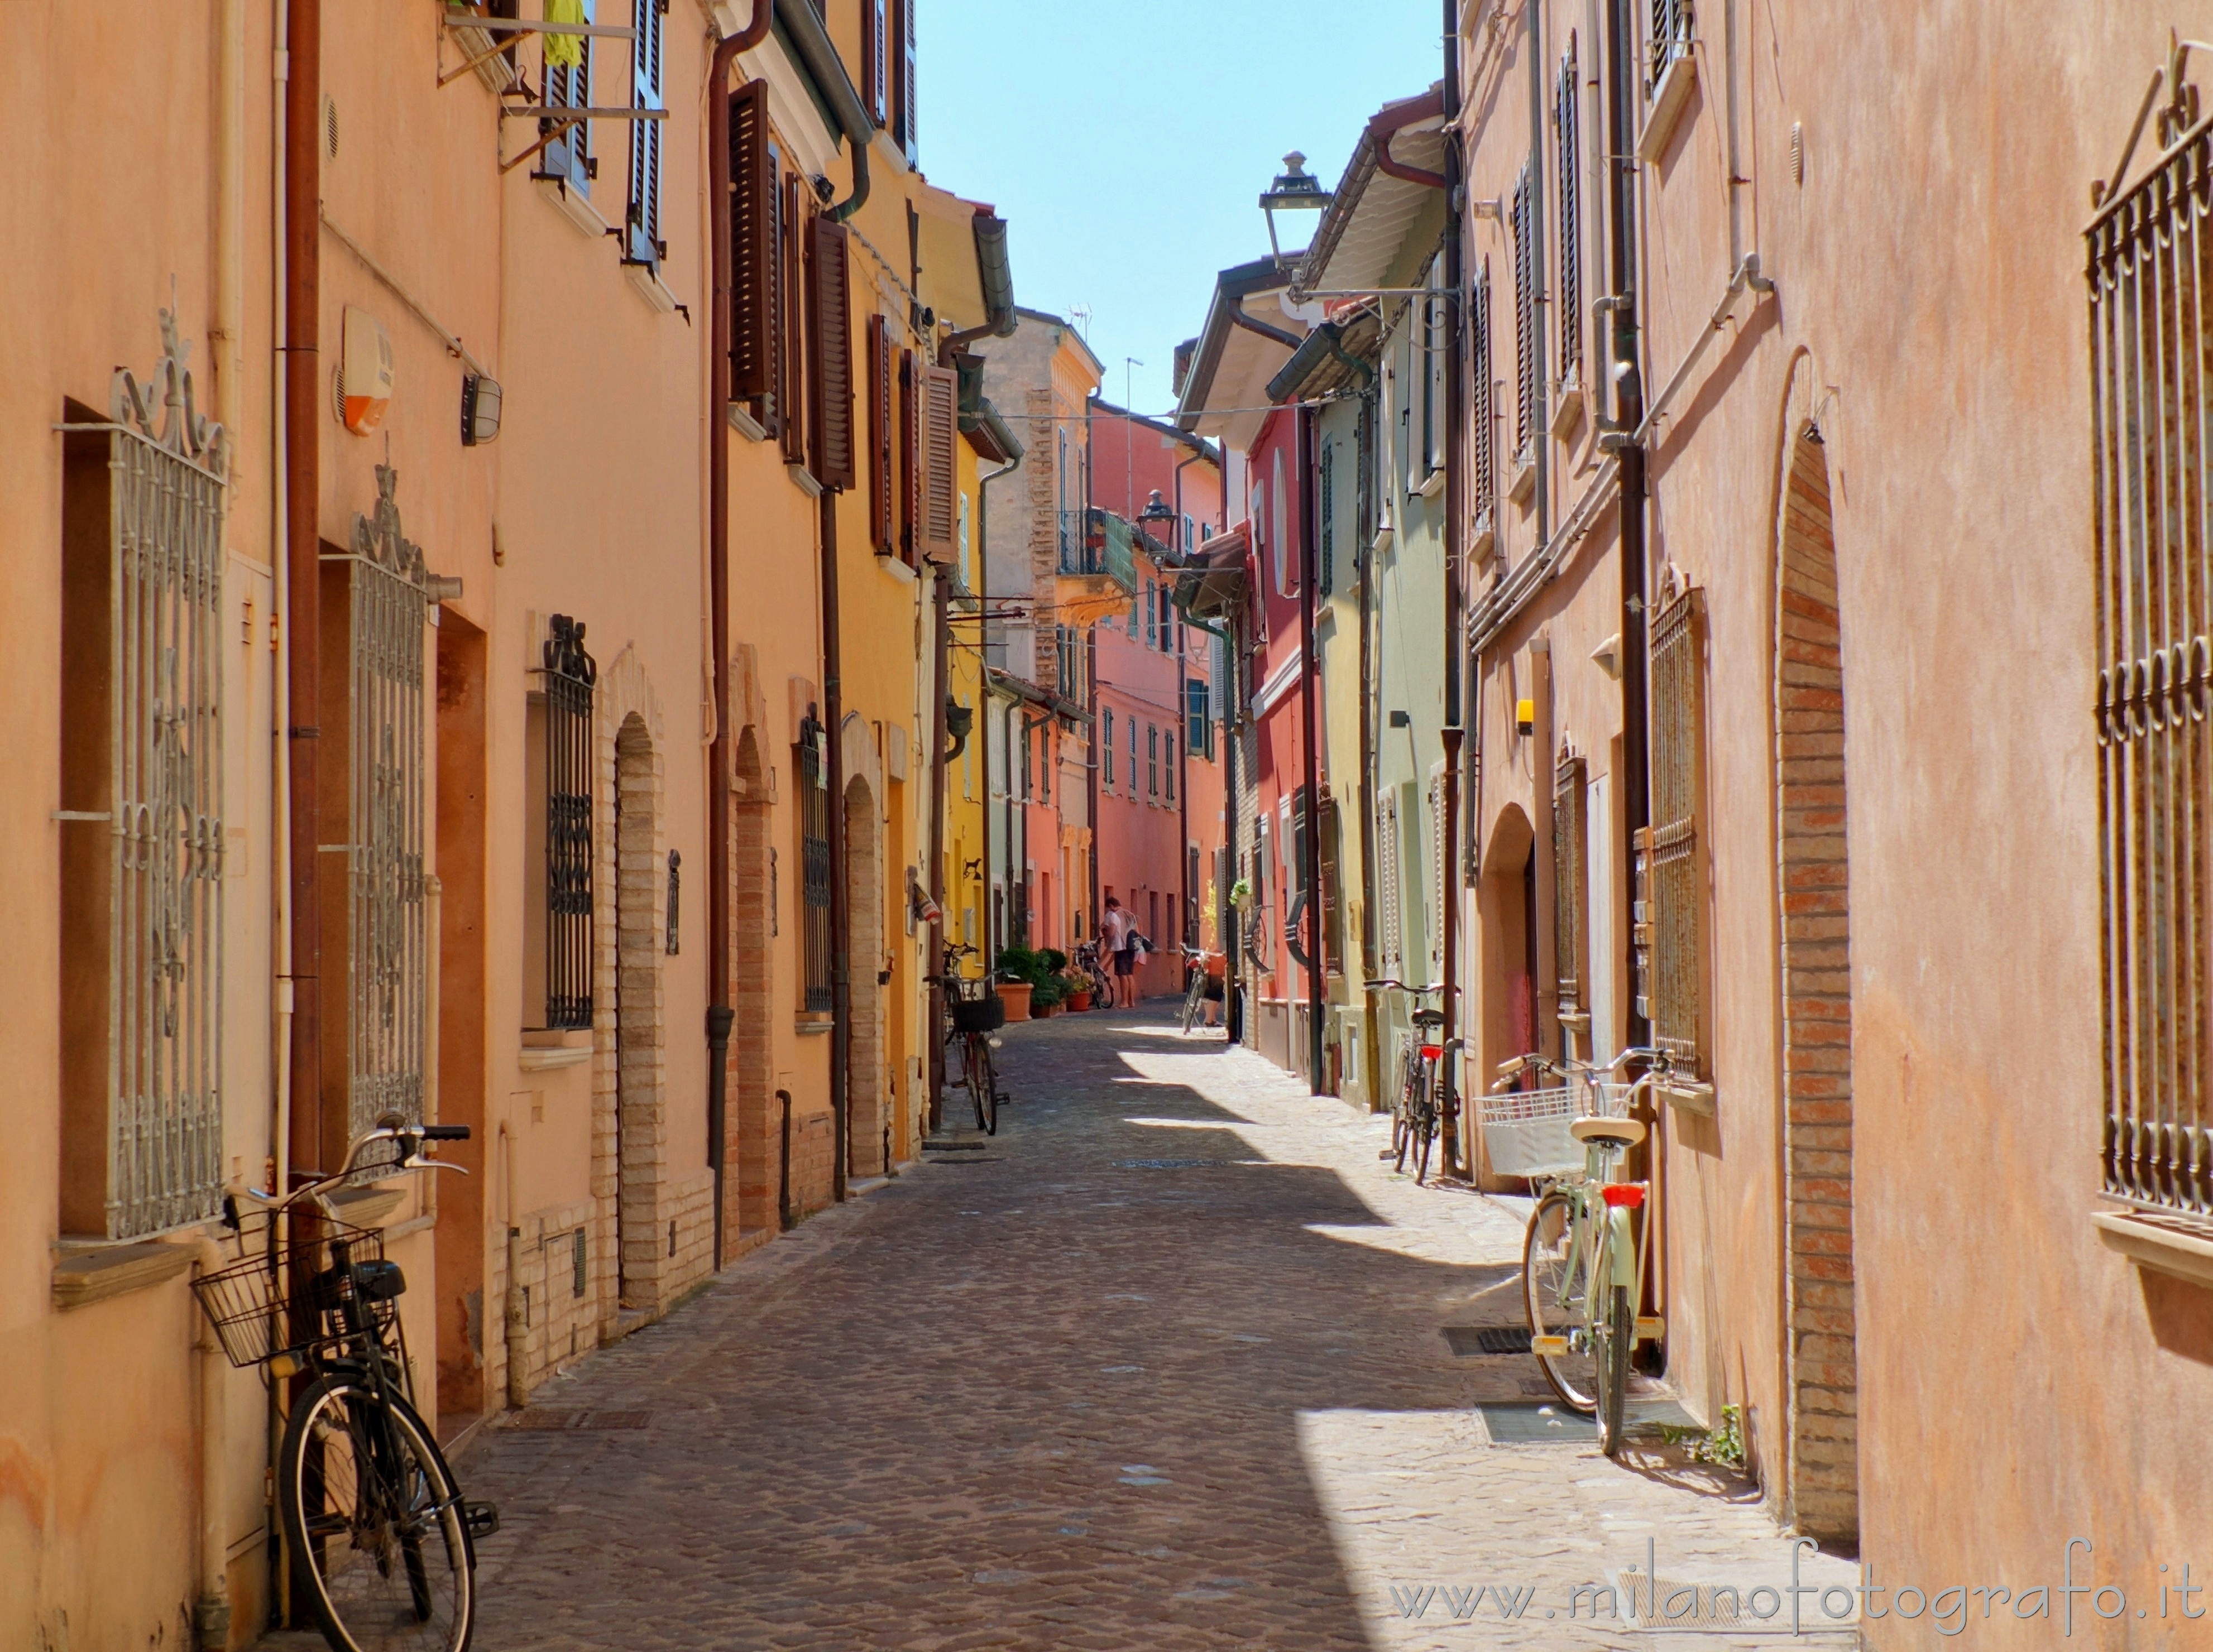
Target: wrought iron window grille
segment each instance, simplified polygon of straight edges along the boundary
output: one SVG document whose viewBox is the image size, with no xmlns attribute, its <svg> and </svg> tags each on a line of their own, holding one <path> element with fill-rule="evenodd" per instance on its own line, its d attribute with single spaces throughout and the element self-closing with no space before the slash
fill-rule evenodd
<svg viewBox="0 0 2213 1652">
<path fill-rule="evenodd" d="M 546 695 L 546 1028 L 580 1031 L 594 1025 L 594 702 L 597 665 L 585 646 L 587 627 L 568 615 L 552 615 L 542 648 L 540 673 Z"/>
<path fill-rule="evenodd" d="M 668 956 L 680 956 L 680 853 L 671 848 L 667 859 L 667 911 L 665 953 Z"/>
<path fill-rule="evenodd" d="M 106 1027 L 104 1235 L 115 1240 L 168 1230 L 213 1215 L 221 1196 L 223 876 L 226 839 L 223 780 L 222 532 L 231 448 L 227 431 L 196 411 L 188 344 L 179 337 L 174 301 L 158 314 L 162 353 L 144 383 L 124 367 L 112 376 L 108 422 L 61 423 L 60 431 L 106 437 L 108 487 L 105 581 L 107 689 L 103 808 L 60 810 L 55 817 L 75 825 L 104 825 Z"/>
<path fill-rule="evenodd" d="M 2203 571 L 2210 542 L 2204 432 L 2213 409 L 2207 359 L 2213 328 L 2205 307 L 2213 285 L 2213 123 L 2200 119 L 2197 89 L 2183 79 L 2191 47 L 2177 44 L 2148 90 L 2119 167 L 2092 191 L 2096 210 L 2084 234 L 2091 341 L 2096 626 L 2103 1067 L 2101 1192 L 2109 1200 L 2204 1226 L 2213 1221 L 2213 1035 L 2206 1005 L 2213 973 L 2213 914 L 2209 914 L 2208 783 L 2212 780 L 2213 600 Z M 2162 88 L 2155 132 L 2163 149 L 2138 180 L 2127 183 L 2130 161 Z"/>
<path fill-rule="evenodd" d="M 1678 59 L 1690 56 L 1693 46 L 1693 0 L 1652 0 L 1648 94 L 1656 89 L 1668 66 Z"/>
</svg>

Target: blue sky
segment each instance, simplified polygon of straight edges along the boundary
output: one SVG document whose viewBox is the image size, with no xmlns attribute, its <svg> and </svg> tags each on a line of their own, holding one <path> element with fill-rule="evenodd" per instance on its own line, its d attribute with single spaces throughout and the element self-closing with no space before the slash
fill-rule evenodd
<svg viewBox="0 0 2213 1652">
<path fill-rule="evenodd" d="M 924 170 L 936 185 L 995 205 L 1008 220 L 1016 299 L 1026 307 L 1062 313 L 1088 307 L 1087 340 L 1105 366 L 1104 395 L 1122 401 L 1126 355 L 1147 364 L 1128 371 L 1139 411 L 1167 409 L 1173 345 L 1200 329 L 1216 270 L 1266 253 L 1266 223 L 1256 203 L 1289 149 L 1304 151 L 1309 169 L 1333 189 L 1366 117 L 1383 102 L 1423 91 L 1441 75 L 1442 5 L 1436 0 L 924 0 L 918 18 L 919 132 Z M 1316 214 L 1279 217 L 1287 246 L 1302 245 Z"/>
</svg>

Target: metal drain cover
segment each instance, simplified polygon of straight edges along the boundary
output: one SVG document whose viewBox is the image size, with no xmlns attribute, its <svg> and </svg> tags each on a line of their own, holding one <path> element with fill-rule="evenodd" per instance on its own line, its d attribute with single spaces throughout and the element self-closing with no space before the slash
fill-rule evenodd
<svg viewBox="0 0 2213 1652">
<path fill-rule="evenodd" d="M 1526 1325 L 1473 1327 L 1454 1326 L 1442 1327 L 1442 1333 L 1454 1355 L 1461 1357 L 1493 1355 L 1525 1355 L 1530 1353 L 1532 1333 Z"/>
<path fill-rule="evenodd" d="M 1239 1162 L 1211 1158 L 1158 1158 L 1155 1159 L 1136 1159 L 1115 1162 L 1114 1168 L 1174 1169 L 1217 1167 L 1231 1165 Z"/>
</svg>

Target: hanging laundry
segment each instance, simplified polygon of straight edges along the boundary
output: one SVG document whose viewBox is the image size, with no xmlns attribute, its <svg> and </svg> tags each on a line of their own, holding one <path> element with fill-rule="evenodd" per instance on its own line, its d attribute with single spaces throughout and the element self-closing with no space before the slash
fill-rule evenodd
<svg viewBox="0 0 2213 1652">
<path fill-rule="evenodd" d="M 547 67 L 573 70 L 582 67 L 585 37 L 549 34 L 544 36 L 544 59 Z M 545 0 L 544 21 L 553 23 L 584 24 L 588 22 L 585 0 Z"/>
</svg>

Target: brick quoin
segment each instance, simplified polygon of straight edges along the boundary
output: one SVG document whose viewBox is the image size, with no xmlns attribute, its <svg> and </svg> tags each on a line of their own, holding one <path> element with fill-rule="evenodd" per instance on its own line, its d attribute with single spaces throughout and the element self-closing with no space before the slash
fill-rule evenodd
<svg viewBox="0 0 2213 1652">
<path fill-rule="evenodd" d="M 1836 563 L 1825 453 L 1818 440 L 1801 434 L 1791 445 L 1778 559 L 1775 689 L 1778 898 L 1783 926 L 1782 970 L 1787 1233 L 1785 1286 L 1789 1340 L 1787 1451 L 1789 1515 L 1801 1528 L 1822 1539 L 1857 1539 L 1856 1321 L 1852 1292 L 1851 1112 L 1848 877 L 1844 752 L 1844 702 Z"/>
</svg>

